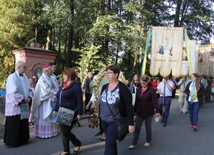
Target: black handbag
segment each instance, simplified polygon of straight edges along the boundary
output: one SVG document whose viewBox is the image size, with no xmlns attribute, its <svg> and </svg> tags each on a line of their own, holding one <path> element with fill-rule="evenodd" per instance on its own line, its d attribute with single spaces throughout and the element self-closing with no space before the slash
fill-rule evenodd
<svg viewBox="0 0 214 155">
<path fill-rule="evenodd" d="M 117 128 L 118 136 L 118 141 L 120 141 L 124 140 L 126 136 L 129 132 L 128 127 L 129 127 L 128 118 L 129 117 L 123 117 L 119 119 L 118 119 L 114 116 L 112 111 L 109 106 L 107 99 L 107 93 L 106 95 L 106 102 L 108 107 L 113 119 L 115 122 Z"/>
<path fill-rule="evenodd" d="M 128 128 L 129 126 L 128 121 L 128 117 L 122 117 L 121 119 L 117 120 L 115 120 L 118 133 L 118 141 L 120 141 L 124 140 L 126 136 L 129 132 Z"/>
<path fill-rule="evenodd" d="M 74 114 L 75 112 L 77 108 L 76 107 L 75 111 L 73 110 L 68 109 L 63 107 L 59 107 L 58 114 L 57 113 L 57 118 L 56 122 L 57 122 L 62 125 L 71 126 L 72 122 L 74 118 Z M 60 92 L 60 97 L 59 101 L 61 104 L 61 94 Z M 61 106 L 61 105 L 62 104 L 58 105 Z"/>
</svg>

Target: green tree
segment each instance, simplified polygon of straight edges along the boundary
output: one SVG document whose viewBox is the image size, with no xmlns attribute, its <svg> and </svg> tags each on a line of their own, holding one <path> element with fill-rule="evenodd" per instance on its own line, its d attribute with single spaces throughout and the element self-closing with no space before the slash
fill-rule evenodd
<svg viewBox="0 0 214 155">
<path fill-rule="evenodd" d="M 69 67 L 76 66 L 80 68 L 82 78 L 86 75 L 87 71 L 93 71 L 98 70 L 110 60 L 112 60 L 119 64 L 127 77 L 131 77 L 134 72 L 140 73 L 141 63 L 141 59 L 145 52 L 145 44 L 147 36 L 147 31 L 149 26 L 178 26 L 187 28 L 190 39 L 199 39 L 207 42 L 213 31 L 212 27 L 213 21 L 212 0 L 188 0 L 121 0 L 103 0 L 105 1 L 95 0 L 91 1 L 85 0 L 72 0 L 68 1 L 64 0 L 32 0 L 27 0 L 23 1 L 19 0 L 13 1 L 2 0 L 0 8 L 0 37 L 0 63 L 4 65 L 5 70 L 0 71 L 0 76 L 3 84 L 7 76 L 13 71 L 14 59 L 11 50 L 26 46 L 35 41 L 42 44 L 44 48 L 59 52 L 56 61 L 58 66 L 57 71 L 59 75 L 64 67 Z M 37 35 L 35 38 L 35 30 L 37 30 Z"/>
<path fill-rule="evenodd" d="M 13 71 L 14 67 L 14 58 L 12 52 L 13 49 L 19 48 L 27 45 L 25 44 L 34 37 L 34 31 L 32 31 L 33 20 L 34 16 L 32 16 L 32 11 L 31 13 L 34 4 L 29 0 L 23 1 L 16 1 L 12 0 L 12 1 L 3 0 L 1 1 L 0 12 L 0 37 L 1 35 L 0 44 L 0 62 L 4 67 L 5 68 L 1 70 L 0 75 L 1 80 L 2 78 L 1 85 L 2 86 L 3 86 L 8 75 Z"/>
<path fill-rule="evenodd" d="M 170 1 L 170 6 L 171 5 L 173 9 L 171 10 L 175 12 L 175 13 L 168 17 L 174 19 L 174 26 L 177 27 L 183 27 L 187 28 L 188 32 L 189 38 L 193 40 L 201 40 L 203 44 L 208 43 L 209 43 L 210 36 L 212 35 L 213 31 L 212 25 L 214 24 L 214 20 L 213 17 L 214 13 L 213 6 L 213 1 L 211 0 L 188 0 L 190 1 L 182 0 L 172 0 L 174 1 Z"/>
</svg>

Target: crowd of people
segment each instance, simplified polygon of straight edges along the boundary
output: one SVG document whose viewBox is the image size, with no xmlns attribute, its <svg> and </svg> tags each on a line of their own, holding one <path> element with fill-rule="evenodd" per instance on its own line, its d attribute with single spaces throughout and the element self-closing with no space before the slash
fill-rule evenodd
<svg viewBox="0 0 214 155">
<path fill-rule="evenodd" d="M 96 101 L 93 91 L 93 73 L 89 71 L 82 87 L 80 79 L 78 76 L 78 67 L 67 68 L 62 71 L 62 84 L 59 83 L 54 73 L 56 69 L 56 63 L 50 63 L 43 66 L 43 74 L 39 77 L 36 75 L 28 79 L 25 75 L 26 63 L 22 61 L 18 61 L 15 66 L 15 72 L 8 77 L 6 85 L 6 95 L 5 114 L 6 118 L 4 140 L 5 145 L 13 147 L 17 147 L 26 144 L 30 138 L 29 133 L 29 127 L 34 128 L 34 133 L 36 137 L 44 139 L 54 137 L 58 135 L 58 126 L 60 129 L 63 148 L 63 152 L 59 155 L 67 155 L 71 154 L 69 144 L 70 141 L 74 146 L 72 154 L 78 154 L 82 143 L 75 135 L 72 131 L 74 126 L 81 127 L 80 122 L 83 112 L 90 113 L 90 107 Z M 200 107 L 203 107 L 204 101 L 214 101 L 214 83 L 212 77 L 208 78 L 204 75 L 200 76 L 194 72 L 191 77 L 183 76 L 178 82 L 170 76 L 163 77 L 163 79 L 151 78 L 147 75 L 140 76 L 135 74 L 128 88 L 121 80 L 119 80 L 120 71 L 119 67 L 115 65 L 111 65 L 106 68 L 106 76 L 108 83 L 103 85 L 98 99 L 99 107 L 99 119 L 100 131 L 98 134 L 105 143 L 104 155 L 117 155 L 118 125 L 117 121 L 123 118 L 127 118 L 127 124 L 128 132 L 133 134 L 133 138 L 129 150 L 137 148 L 137 144 L 140 136 L 141 126 L 145 120 L 146 140 L 144 147 L 150 146 L 152 142 L 152 123 L 153 117 L 162 118 L 161 122 L 164 128 L 168 125 L 168 120 L 170 112 L 171 100 L 175 96 L 176 88 L 180 88 L 178 103 L 180 113 L 184 114 L 189 113 L 190 123 L 190 127 L 194 131 L 198 131 L 198 116 Z M 71 124 L 67 125 L 56 123 L 58 109 L 61 107 L 75 111 Z M 83 93 L 85 96 L 85 106 L 83 102 Z"/>
</svg>

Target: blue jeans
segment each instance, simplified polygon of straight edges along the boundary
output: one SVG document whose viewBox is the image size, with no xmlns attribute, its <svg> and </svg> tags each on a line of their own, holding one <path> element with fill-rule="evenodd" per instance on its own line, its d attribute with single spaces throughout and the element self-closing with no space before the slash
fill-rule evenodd
<svg viewBox="0 0 214 155">
<path fill-rule="evenodd" d="M 144 121 L 145 120 L 146 137 L 146 141 L 147 143 L 151 143 L 152 135 L 152 128 L 151 126 L 153 118 L 153 115 L 147 117 L 146 118 L 137 116 L 136 115 L 135 124 L 135 129 L 133 138 L 132 143 L 132 145 L 137 145 L 138 140 L 140 135 L 141 128 Z"/>
<path fill-rule="evenodd" d="M 117 155 L 117 141 L 118 135 L 116 126 L 114 122 L 111 122 L 109 123 L 105 121 L 101 120 L 101 124 L 104 132 L 105 132 L 106 136 L 105 143 L 105 148 L 104 155 Z"/>
<path fill-rule="evenodd" d="M 194 102 L 192 103 L 188 101 L 189 108 L 190 114 L 190 119 L 191 125 L 197 125 L 198 120 L 198 116 L 199 110 L 200 109 L 199 102 Z"/>
<path fill-rule="evenodd" d="M 162 119 L 163 124 L 167 124 L 167 122 L 170 110 L 171 102 L 171 97 L 165 97 L 164 100 L 164 110 L 163 121 Z M 162 115 L 162 109 L 163 101 L 163 97 L 161 97 L 163 96 L 159 97 L 158 104 L 159 102 L 159 108 L 161 112 Z"/>
</svg>

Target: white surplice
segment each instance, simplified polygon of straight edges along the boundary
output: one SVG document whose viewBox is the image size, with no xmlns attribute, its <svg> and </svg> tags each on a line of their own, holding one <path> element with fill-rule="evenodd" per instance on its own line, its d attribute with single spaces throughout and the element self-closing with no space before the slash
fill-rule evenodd
<svg viewBox="0 0 214 155">
<path fill-rule="evenodd" d="M 24 75 L 20 75 L 16 70 L 14 73 L 10 75 L 7 79 L 6 86 L 6 93 L 5 114 L 6 117 L 5 121 L 5 125 L 4 130 L 5 128 L 4 141 L 5 145 L 15 147 L 26 144 L 28 141 L 30 137 L 28 125 L 28 120 L 29 112 L 28 114 L 29 109 L 29 105 L 25 103 L 23 103 L 23 100 L 32 97 L 32 92 L 29 85 L 28 78 Z"/>
<path fill-rule="evenodd" d="M 18 104 L 24 99 L 29 98 L 27 97 L 32 97 L 32 91 L 30 89 L 29 82 L 28 84 L 28 79 L 25 75 L 21 76 L 17 73 L 19 72 L 15 72 L 9 76 L 7 80 L 6 87 L 6 97 L 5 112 L 5 116 L 12 116 L 19 115 L 20 113 L 20 106 Z M 21 92 L 19 92 L 17 82 L 19 81 L 21 82 L 21 86 L 24 94 L 21 94 Z"/>
<path fill-rule="evenodd" d="M 57 127 L 56 123 L 50 123 L 49 121 L 49 117 L 51 116 L 53 109 L 53 105 L 52 105 L 54 101 L 56 90 L 52 88 L 53 82 L 53 80 L 49 77 L 43 73 L 41 77 L 40 77 L 35 89 L 34 97 L 33 97 L 31 113 L 30 117 L 30 121 L 33 122 L 34 122 L 35 128 L 35 133 L 36 137 L 44 138 L 48 138 L 53 137 L 57 135 Z"/>
</svg>

